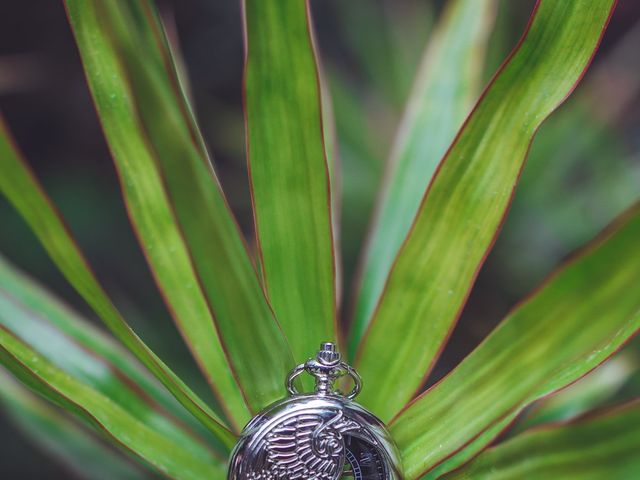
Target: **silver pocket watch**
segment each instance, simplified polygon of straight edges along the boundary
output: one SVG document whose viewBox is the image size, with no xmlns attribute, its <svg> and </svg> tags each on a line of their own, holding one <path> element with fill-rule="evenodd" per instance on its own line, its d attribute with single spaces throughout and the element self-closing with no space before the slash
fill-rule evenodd
<svg viewBox="0 0 640 480">
<path fill-rule="evenodd" d="M 356 371 L 342 360 L 334 343 L 323 343 L 316 356 L 292 370 L 287 379 L 286 385 L 290 396 L 271 405 L 252 419 L 244 429 L 232 454 L 229 467 L 228 480 L 401 480 L 402 474 L 398 451 L 384 424 L 372 414 L 353 401 L 360 391 L 362 383 Z M 313 393 L 301 394 L 295 389 L 294 380 L 305 372 L 315 377 L 316 386 Z M 345 395 L 335 389 L 334 384 L 337 379 L 347 375 L 353 379 L 354 386 L 351 392 Z"/>
</svg>

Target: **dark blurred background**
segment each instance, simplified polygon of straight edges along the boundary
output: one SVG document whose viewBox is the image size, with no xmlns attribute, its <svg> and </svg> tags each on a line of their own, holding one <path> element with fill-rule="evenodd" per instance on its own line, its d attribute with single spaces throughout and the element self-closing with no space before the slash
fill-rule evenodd
<svg viewBox="0 0 640 480">
<path fill-rule="evenodd" d="M 640 41 L 640 2 L 621 0 L 594 64 L 577 91 L 541 130 L 535 142 L 510 214 L 494 249 L 481 272 L 467 308 L 430 382 L 447 372 L 480 341 L 513 304 L 540 281 L 559 262 L 637 198 L 640 191 L 640 63 L 637 52 Z M 112 163 L 91 102 L 76 48 L 60 1 L 41 0 L 3 1 L 0 7 L 0 109 L 37 174 L 61 210 L 103 283 L 143 339 L 201 394 L 208 398 L 207 390 L 163 306 L 128 223 Z M 342 247 L 346 277 L 343 310 L 349 312 L 350 284 L 385 161 L 416 70 L 433 25 L 445 1 L 411 0 L 312 0 L 322 59 L 333 97 L 343 175 Z M 241 82 L 243 55 L 239 0 L 166 0 L 159 2 L 170 32 L 177 36 L 185 60 L 200 125 L 213 154 L 222 184 L 246 234 L 251 237 L 251 213 L 244 154 L 244 130 L 241 105 Z M 4 200 L 0 200 L 0 253 L 43 282 L 90 318 L 95 318 L 58 273 L 21 220 Z M 39 451 L 0 413 L 0 477 L 10 479 L 41 478 L 72 478 L 63 466 Z M 533 6 L 534 0 L 501 0 L 486 63 L 485 79 L 489 79 L 519 38 Z"/>
</svg>

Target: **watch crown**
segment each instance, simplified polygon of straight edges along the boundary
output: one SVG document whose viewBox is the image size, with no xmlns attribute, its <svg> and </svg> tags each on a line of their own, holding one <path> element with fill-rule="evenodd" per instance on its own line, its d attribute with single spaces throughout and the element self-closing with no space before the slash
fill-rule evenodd
<svg viewBox="0 0 640 480">
<path fill-rule="evenodd" d="M 330 342 L 326 342 L 321 344 L 320 349 L 317 353 L 316 358 L 318 362 L 324 365 L 331 366 L 338 364 L 341 360 L 341 356 L 337 349 L 336 344 Z"/>
</svg>

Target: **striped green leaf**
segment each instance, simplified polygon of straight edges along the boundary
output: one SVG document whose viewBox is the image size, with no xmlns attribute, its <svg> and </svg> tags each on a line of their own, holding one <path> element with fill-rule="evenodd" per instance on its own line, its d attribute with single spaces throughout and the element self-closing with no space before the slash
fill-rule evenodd
<svg viewBox="0 0 640 480">
<path fill-rule="evenodd" d="M 290 351 L 265 298 L 241 234 L 221 190 L 187 103 L 182 93 L 161 27 L 149 1 L 108 2 L 67 0 L 69 15 L 101 121 L 121 178 L 124 194 L 132 220 L 160 287 L 185 335 L 229 411 L 236 427 L 244 425 L 249 416 L 282 395 L 282 379 L 293 363 Z M 228 358 L 234 378 L 225 364 Z"/>
<path fill-rule="evenodd" d="M 627 349 L 623 353 L 612 359 L 584 378 L 555 395 L 537 402 L 518 423 L 514 430 L 510 431 L 510 435 L 523 431 L 540 424 L 570 420 L 578 417 L 612 400 L 621 389 L 638 369 L 638 365 L 633 359 L 632 355 L 624 355 Z"/>
<path fill-rule="evenodd" d="M 147 68 L 165 82 L 165 96 L 157 99 L 158 103 L 170 104 L 166 111 L 174 114 L 176 124 L 182 127 L 183 135 L 175 135 L 171 141 L 186 144 L 185 151 L 199 155 L 205 151 L 197 149 L 189 135 L 190 117 L 185 117 L 179 107 L 187 107 L 172 88 L 177 86 L 177 77 L 164 64 L 171 57 L 161 35 L 161 26 L 142 7 L 143 3 L 120 2 L 121 17 L 115 7 L 112 12 L 105 8 L 99 22 L 91 23 L 89 4 L 85 1 L 82 10 L 70 4 L 70 13 L 78 35 L 78 41 L 97 108 L 119 175 L 128 212 L 155 278 L 180 331 L 207 379 L 217 394 L 219 402 L 236 428 L 248 421 L 249 411 L 230 369 L 216 328 L 214 316 L 204 294 L 183 235 L 179 225 L 156 157 L 161 154 L 154 149 L 143 119 L 137 115 L 135 105 L 136 95 L 127 80 L 125 64 L 119 59 L 126 46 L 117 44 L 115 39 L 137 40 L 131 52 L 146 59 Z M 116 32 L 117 27 L 126 28 L 125 32 Z"/>
<path fill-rule="evenodd" d="M 173 412 L 180 406 L 168 399 L 166 393 L 145 374 L 127 352 L 110 341 L 34 284 L 29 284 L 29 279 L 10 270 L 3 261 L 0 265 L 0 327 L 13 337 L 24 343 L 39 356 L 56 368 L 99 393 L 131 414 L 177 444 L 184 445 L 204 458 L 211 457 L 212 453 L 203 440 Z"/>
<path fill-rule="evenodd" d="M 439 480 L 446 473 L 454 470 L 465 464 L 480 453 L 481 451 L 485 450 L 490 443 L 503 432 L 509 428 L 516 418 L 518 414 L 514 413 L 506 417 L 493 425 L 458 451 L 457 451 L 443 462 L 420 478 L 420 480 Z"/>
<path fill-rule="evenodd" d="M 409 479 L 418 478 L 506 419 L 515 415 L 534 401 L 551 394 L 581 378 L 616 352 L 640 329 L 640 257 L 637 253 L 637 244 L 640 237 L 640 204 L 628 212 L 573 260 L 558 271 L 505 319 L 495 331 L 450 374 L 407 407 L 392 422 L 392 432 L 403 454 Z"/>
<path fill-rule="evenodd" d="M 291 343 L 296 360 L 303 361 L 313 353 L 321 342 L 335 340 L 336 286 L 331 209 L 330 181 L 323 139 L 320 86 L 309 19 L 310 15 L 308 2 L 297 0 L 268 1 L 244 0 L 244 8 L 247 48 L 245 75 L 245 99 L 249 167 L 257 237 L 264 284 L 277 317 Z"/>
<path fill-rule="evenodd" d="M 112 393 L 114 399 L 126 399 L 131 396 L 131 405 L 137 405 L 144 410 L 146 404 L 140 399 L 148 399 L 147 403 L 158 406 L 158 412 L 166 412 L 167 419 L 167 435 L 178 434 L 177 440 L 182 441 L 183 429 L 175 426 L 179 424 L 207 432 L 136 360 L 133 356 L 115 341 L 87 321 L 30 278 L 17 270 L 0 256 L 0 324 L 27 343 L 62 369 L 78 376 L 109 397 Z M 101 377 L 92 376 L 95 371 L 101 371 Z M 229 451 L 222 445 L 218 445 L 222 452 Z"/>
<path fill-rule="evenodd" d="M 153 477 L 148 473 L 144 472 L 123 456 L 116 454 L 113 450 L 70 419 L 19 384 L 11 376 L 0 369 L 0 404 L 7 414 L 9 420 L 37 447 L 63 465 L 65 469 L 80 478 L 92 480 L 140 480 Z"/>
<path fill-rule="evenodd" d="M 70 283 L 124 345 L 161 381 L 180 403 L 220 439 L 227 446 L 233 445 L 234 437 L 212 410 L 188 388 L 146 345 L 128 325 L 102 288 L 57 211 L 19 153 L 0 117 L 0 191 L 13 205 L 33 231 L 48 253 L 51 258 Z"/>
<path fill-rule="evenodd" d="M 199 480 L 203 478 L 224 479 L 224 465 L 218 460 L 203 449 L 198 449 L 192 444 L 178 442 L 155 424 L 153 415 L 147 415 L 125 408 L 126 402 L 120 403 L 113 400 L 78 377 L 60 368 L 7 330 L 4 326 L 0 326 L 0 362 L 25 384 L 60 406 L 70 411 L 93 426 L 122 448 L 133 453 L 170 478 Z"/>
<path fill-rule="evenodd" d="M 537 5 L 531 22 L 521 42 L 488 87 L 441 163 L 423 199 L 416 218 L 387 279 L 383 294 L 358 354 L 356 365 L 369 383 L 360 400 L 384 419 L 389 419 L 412 397 L 424 380 L 447 339 L 467 297 L 474 280 L 503 220 L 531 141 L 541 122 L 567 97 L 581 77 L 598 45 L 613 7 L 614 0 L 571 0 L 560 2 L 541 0 Z"/>
<path fill-rule="evenodd" d="M 573 423 L 545 428 L 534 429 L 511 440 L 488 450 L 460 470 L 444 478 L 448 479 L 519 480 L 525 478 L 553 478 L 573 480 L 631 479 L 640 477 L 640 404 L 637 402 L 622 408 L 609 412 L 591 416 Z"/>
<path fill-rule="evenodd" d="M 349 350 L 353 354 L 370 320 L 395 257 L 410 228 L 426 189 L 438 164 L 477 97 L 484 65 L 484 54 L 494 16 L 495 0 L 459 0 L 449 4 L 430 40 L 393 147 L 374 225 L 364 261 L 360 290 L 355 310 Z"/>
</svg>

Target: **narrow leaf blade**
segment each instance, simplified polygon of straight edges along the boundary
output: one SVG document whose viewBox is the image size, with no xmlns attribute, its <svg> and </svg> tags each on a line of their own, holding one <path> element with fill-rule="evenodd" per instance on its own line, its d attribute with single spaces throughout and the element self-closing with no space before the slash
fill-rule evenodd
<svg viewBox="0 0 640 480">
<path fill-rule="evenodd" d="M 483 343 L 446 377 L 411 404 L 393 420 L 392 430 L 409 468 L 408 478 L 417 478 L 442 462 L 501 421 L 520 412 L 526 406 L 569 385 L 584 376 L 619 350 L 640 328 L 640 258 L 637 254 L 637 242 L 640 237 L 640 204 L 628 212 L 576 258 L 558 271 L 505 319 Z"/>
<path fill-rule="evenodd" d="M 248 421 L 250 414 L 239 386 L 230 369 L 216 327 L 216 320 L 204 293 L 184 237 L 179 225 L 156 157 L 162 153 L 154 149 L 144 124 L 145 118 L 136 113 L 136 102 L 154 100 L 150 96 L 140 97 L 127 80 L 127 75 L 137 74 L 127 70 L 127 63 L 120 58 L 129 55 L 145 58 L 150 70 L 155 66 L 154 73 L 165 80 L 158 89 L 147 88 L 158 93 L 157 104 L 168 105 L 166 109 L 177 117 L 176 121 L 183 124 L 184 135 L 173 135 L 173 143 L 187 142 L 184 149 L 197 157 L 203 152 L 195 147 L 188 134 L 191 124 L 179 108 L 183 101 L 174 91 L 163 58 L 170 58 L 170 51 L 155 36 L 161 29 L 154 16 L 147 15 L 143 7 L 146 3 L 119 2 L 116 9 L 91 7 L 91 2 L 82 2 L 82 6 L 69 2 L 70 15 L 95 102 L 119 175 L 127 210 L 155 279 L 182 335 L 236 430 Z M 148 79 L 141 72 L 142 82 Z"/>
<path fill-rule="evenodd" d="M 483 69 L 483 61 L 496 6 L 494 0 L 460 0 L 449 4 L 428 45 L 397 135 L 385 177 L 387 182 L 384 186 L 366 254 L 360 289 L 355 310 L 350 340 L 350 352 L 354 353 L 370 320 L 395 257 L 412 224 L 424 193 L 438 164 L 477 97 Z"/>
<path fill-rule="evenodd" d="M 250 413 L 254 413 L 282 396 L 282 379 L 293 364 L 291 353 L 267 302 L 238 227 L 225 199 L 186 101 L 181 93 L 165 40 L 157 31 L 161 29 L 150 2 L 125 1 L 120 3 L 67 0 L 69 15 L 99 115 L 124 181 L 123 188 L 127 191 L 127 181 L 137 178 L 135 173 L 152 166 L 128 142 L 136 141 L 146 147 L 146 157 L 155 160 L 157 179 L 166 185 L 165 195 L 173 211 L 184 245 L 179 246 L 162 243 L 151 230 L 140 228 L 146 217 L 157 206 L 144 197 L 128 198 L 133 220 L 144 239 L 142 243 L 155 270 L 163 270 L 162 289 L 169 295 L 168 286 L 178 281 L 148 249 L 154 245 L 165 247 L 164 258 L 176 258 L 170 248 L 188 249 L 199 285 L 191 284 L 193 289 L 202 288 L 223 347 Z M 239 426 L 248 418 L 226 369 L 212 374 L 224 381 L 230 395 L 230 410 Z M 210 322 L 206 324 L 208 335 L 197 341 L 200 347 L 205 341 L 215 342 Z M 220 348 L 210 351 L 218 361 L 211 369 L 220 368 Z M 178 295 L 188 295 L 186 284 L 180 284 Z M 133 124 L 131 130 L 121 132 L 121 123 Z M 193 273 L 185 263 L 185 271 L 192 279 Z M 189 302 L 182 298 L 184 309 L 190 308 Z M 189 335 L 193 342 L 198 333 L 192 331 Z M 125 80 L 119 83 L 113 76 L 120 76 Z M 162 187 L 155 181 L 155 190 Z"/>
<path fill-rule="evenodd" d="M 98 389 L 104 388 L 103 394 L 119 399 L 126 398 L 134 384 L 136 393 L 130 403 L 144 406 L 145 402 L 140 403 L 141 399 L 165 414 L 169 428 L 168 435 L 180 434 L 184 430 L 199 429 L 203 432 L 207 432 L 133 356 L 117 342 L 75 312 L 28 276 L 18 271 L 0 255 L 0 324 L 27 343 L 41 354 L 49 358 L 59 367 L 79 376 Z M 92 376 L 96 372 L 102 373 L 98 379 Z M 227 452 L 222 444 L 221 450 Z"/>
<path fill-rule="evenodd" d="M 623 353 L 612 359 L 584 378 L 555 395 L 537 402 L 518 423 L 516 427 L 509 434 L 513 435 L 541 424 L 571 420 L 601 406 L 606 402 L 611 400 L 638 369 L 638 365 L 633 360 L 631 356 Z"/>
<path fill-rule="evenodd" d="M 640 476 L 640 403 L 636 402 L 624 408 L 586 418 L 572 423 L 546 428 L 534 429 L 486 451 L 460 470 L 443 478 L 450 479 L 469 479 L 504 480 L 528 478 L 560 478 L 570 480 L 597 480 L 605 478 L 631 479 Z"/>
<path fill-rule="evenodd" d="M 506 417 L 493 425 L 454 454 L 436 467 L 420 478 L 420 480 L 439 480 L 446 473 L 454 470 L 465 464 L 475 457 L 481 452 L 496 438 L 511 426 L 517 417 L 515 413 Z"/>
<path fill-rule="evenodd" d="M 114 443 L 138 456 L 170 478 L 183 479 L 224 478 L 224 467 L 214 457 L 202 458 L 191 450 L 188 445 L 178 443 L 153 428 L 151 422 L 146 423 L 98 391 L 88 386 L 73 376 L 58 368 L 0 325 L 0 362 L 24 383 L 60 406 L 72 412 L 108 436 Z"/>
<path fill-rule="evenodd" d="M 279 321 L 292 346 L 296 360 L 303 361 L 313 353 L 322 341 L 335 341 L 335 274 L 331 212 L 330 180 L 324 148 L 320 88 L 309 22 L 308 2 L 296 0 L 273 2 L 246 0 L 244 6 L 247 47 L 245 74 L 245 96 L 248 154 L 256 228 L 265 287 Z"/>
<path fill-rule="evenodd" d="M 0 404 L 5 411 L 9 419 L 30 441 L 47 454 L 64 465 L 66 469 L 81 478 L 100 480 L 112 480 L 116 478 L 123 480 L 139 480 L 152 477 L 123 456 L 117 455 L 114 451 L 85 430 L 22 386 L 9 375 L 0 370 Z"/>
<path fill-rule="evenodd" d="M 479 269 L 495 239 L 511 198 L 532 138 L 542 121 L 567 97 L 581 77 L 596 49 L 612 11 L 614 0 L 556 2 L 549 0 L 541 0 L 537 5 L 531 22 L 521 42 L 490 84 L 441 163 L 425 195 L 412 228 L 395 261 L 373 319 L 359 351 L 357 366 L 369 383 L 360 400 L 384 419 L 389 419 L 408 401 L 421 385 L 451 332 Z"/>
<path fill-rule="evenodd" d="M 33 231 L 56 265 L 74 288 L 93 309 L 120 341 L 155 375 L 180 403 L 220 439 L 226 446 L 232 446 L 235 438 L 210 408 L 189 389 L 144 343 L 128 325 L 102 288 L 57 211 L 17 150 L 1 117 L 0 119 L 0 190 L 22 216 Z"/>
<path fill-rule="evenodd" d="M 197 434 L 170 412 L 175 410 L 175 405 L 167 401 L 163 392 L 140 371 L 128 354 L 103 339 L 84 322 L 82 323 L 69 311 L 31 286 L 24 288 L 25 279 L 7 270 L 6 265 L 0 264 L 0 325 L 11 337 L 24 344 L 40 358 L 83 385 L 108 399 L 112 404 L 117 405 L 164 437 L 186 448 L 204 459 L 215 459 L 213 452 Z M 121 355 L 119 360 L 113 358 L 116 351 Z"/>
</svg>

